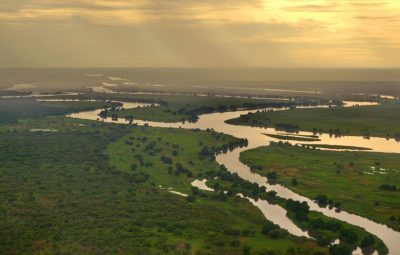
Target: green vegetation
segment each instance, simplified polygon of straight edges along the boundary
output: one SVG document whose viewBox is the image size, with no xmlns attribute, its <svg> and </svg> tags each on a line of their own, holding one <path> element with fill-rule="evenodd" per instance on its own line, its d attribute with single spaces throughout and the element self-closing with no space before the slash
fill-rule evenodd
<svg viewBox="0 0 400 255">
<path fill-rule="evenodd" d="M 191 121 L 196 121 L 200 114 L 229 111 L 236 110 L 240 108 L 254 109 L 255 108 L 278 107 L 292 107 L 296 105 L 314 105 L 328 102 L 314 99 L 304 99 L 296 101 L 289 101 L 237 98 L 225 98 L 210 96 L 172 95 L 140 95 L 118 94 L 109 94 L 105 95 L 96 93 L 91 94 L 76 96 L 64 96 L 59 98 L 73 98 L 107 100 L 111 99 L 116 100 L 158 104 L 158 108 L 152 107 L 145 107 L 138 109 L 128 109 L 109 113 L 109 118 L 113 115 L 119 118 L 127 118 L 154 121 L 170 122 Z"/>
<path fill-rule="evenodd" d="M 354 146 L 344 146 L 338 145 L 320 144 L 298 144 L 300 145 L 307 148 L 317 149 L 319 148 L 323 149 L 340 150 L 359 150 L 366 151 L 371 150 L 370 148 Z"/>
<path fill-rule="evenodd" d="M 51 118 L 21 121 L 26 128 L 0 131 L 0 174 L 2 181 L 0 185 L 0 210 L 2 217 L 0 224 L 0 246 L 3 254 L 210 254 L 263 254 L 273 251 L 277 254 L 286 254 L 288 249 L 303 254 L 326 252 L 326 248 L 318 247 L 314 241 L 289 236 L 272 238 L 261 234 L 261 227 L 267 222 L 261 212 L 247 201 L 238 197 L 223 199 L 217 194 L 196 191 L 189 186 L 193 179 L 217 170 L 218 166 L 213 157 L 213 152 L 218 149 L 225 149 L 246 142 L 212 132 L 133 127 L 53 117 Z M 60 131 L 55 133 L 41 132 L 27 132 L 30 128 L 48 125 Z M 190 194 L 188 198 L 170 193 L 168 188 Z"/>
<path fill-rule="evenodd" d="M 277 139 L 281 140 L 285 140 L 302 141 L 319 141 L 321 140 L 316 137 L 312 137 L 298 136 L 285 135 L 271 134 L 265 134 L 266 136 Z"/>
<path fill-rule="evenodd" d="M 397 189 L 400 181 L 400 157 L 396 154 L 365 152 L 348 152 L 313 150 L 280 143 L 274 143 L 270 146 L 246 151 L 241 154 L 241 160 L 250 166 L 255 171 L 263 175 L 273 172 L 277 177 L 275 181 L 284 185 L 303 195 L 316 199 L 323 206 L 334 206 L 360 215 L 387 225 L 395 229 L 400 230 L 400 197 Z"/>
<path fill-rule="evenodd" d="M 0 111 L 7 112 L 7 107 L 16 105 L 11 114 L 1 115 L 0 138 L 0 212 L 2 216 L 0 223 L 0 248 L 2 254 L 233 254 L 270 254 L 285 255 L 328 254 L 328 242 L 340 237 L 343 243 L 330 249 L 332 254 L 345 254 L 346 250 L 357 245 L 370 249 L 377 249 L 385 255 L 386 249 L 380 240 L 361 229 L 308 210 L 308 206 L 294 201 L 281 199 L 256 184 L 245 181 L 216 163 L 214 153 L 246 145 L 247 141 L 211 131 L 154 128 L 112 124 L 72 119 L 59 116 L 71 112 L 118 106 L 112 103 L 83 101 L 75 102 L 39 102 L 29 99 L 0 101 L 6 107 Z M 316 241 L 295 237 L 265 219 L 261 212 L 245 199 L 238 197 L 237 192 L 256 199 L 260 198 L 279 204 L 288 210 L 288 215 L 293 221 L 316 237 Z M 223 105 L 213 106 L 214 99 L 208 97 L 204 107 L 196 108 L 195 104 L 187 106 L 190 112 L 176 113 L 192 117 L 205 111 L 225 111 L 239 106 Z M 176 116 L 170 110 L 160 114 L 158 110 L 163 108 L 178 109 L 170 102 L 156 100 L 162 107 L 135 109 L 139 112 L 149 109 L 156 120 Z M 208 178 L 216 192 L 202 191 L 189 185 L 194 179 Z M 377 186 L 379 192 L 396 194 L 399 189 L 395 182 L 386 181 Z M 327 205 L 337 202 L 328 194 L 319 194 L 315 198 Z M 267 171 L 270 180 L 281 182 L 281 175 L 275 171 Z M 290 182 L 297 187 L 303 186 L 303 178 L 295 176 Z M 399 222 L 397 212 L 389 218 L 394 222 Z M 256 107 L 240 100 L 243 107 Z M 136 101 L 144 102 L 151 99 L 140 98 Z M 258 170 L 263 171 L 263 166 L 257 165 Z M 35 131 L 40 129 L 58 132 Z M 276 106 L 281 103 L 267 102 Z"/>
<path fill-rule="evenodd" d="M 208 242 L 205 235 L 213 225 L 218 224 L 219 229 L 213 229 L 219 240 L 217 247 L 212 247 L 212 251 L 216 249 L 223 253 L 241 253 L 240 249 L 251 247 L 251 252 L 257 254 L 263 251 L 273 251 L 277 254 L 286 254 L 288 249 L 297 250 L 298 254 L 310 254 L 306 249 L 323 252 L 325 248 L 317 248 L 312 242 L 290 236 L 285 232 L 285 236 L 267 237 L 262 234 L 260 227 L 267 222 L 260 213 L 247 201 L 231 194 L 225 195 L 221 193 L 200 191 L 189 184 L 194 180 L 208 177 L 221 176 L 221 168 L 214 159 L 215 151 L 232 148 L 236 145 L 245 144 L 245 141 L 238 140 L 232 137 L 207 131 L 153 128 L 141 128 L 137 127 L 134 131 L 110 146 L 107 150 L 110 156 L 111 165 L 146 183 L 150 183 L 159 188 L 160 192 L 178 191 L 189 196 L 181 199 L 191 203 L 198 211 L 191 221 L 199 231 L 185 230 L 183 236 L 191 235 L 193 239 L 203 240 L 190 242 L 194 250 L 200 251 L 204 249 L 204 244 Z M 201 213 L 203 206 L 210 207 L 217 206 L 226 213 L 226 227 L 217 222 L 207 222 L 203 217 L 208 218 L 207 214 L 213 214 L 209 211 Z M 254 185 L 239 179 L 249 187 Z M 234 244 L 234 248 L 229 248 L 229 243 Z M 229 235 L 237 236 L 232 239 Z"/>
<path fill-rule="evenodd" d="M 400 109 L 400 101 L 385 102 L 379 106 L 368 106 L 345 108 L 325 108 L 303 109 L 294 109 L 287 111 L 264 111 L 241 116 L 241 117 L 226 122 L 233 124 L 271 127 L 288 131 L 295 132 L 299 130 L 303 130 L 318 133 L 329 133 L 333 135 L 358 135 L 367 137 L 371 136 L 388 137 L 400 139 L 400 116 L 398 113 Z"/>
<path fill-rule="evenodd" d="M 287 210 L 287 216 L 302 229 L 308 232 L 310 236 L 316 239 L 318 245 L 325 247 L 329 245 L 339 238 L 341 244 L 333 248 L 332 254 L 336 254 L 335 249 L 341 249 L 343 245 L 348 246 L 353 250 L 358 246 L 368 251 L 377 251 L 381 254 L 388 254 L 387 247 L 377 237 L 373 236 L 360 227 L 353 226 L 347 223 L 334 219 L 325 216 L 321 213 L 309 210 L 309 205 L 305 202 L 292 201 L 291 199 L 287 200 L 277 197 L 275 191 L 266 191 L 264 187 L 260 187 L 256 184 L 245 181 L 236 174 L 231 174 L 222 168 L 217 174 L 218 179 L 210 179 L 207 183 L 222 197 L 228 197 L 233 196 L 238 193 L 244 194 L 244 196 L 256 199 L 261 198 L 272 204 L 278 204 Z M 283 238 L 288 234 L 273 223 L 265 223 L 262 229 L 262 233 L 273 238 L 277 236 Z M 346 255 L 351 253 L 341 253 L 341 255 Z"/>
<path fill-rule="evenodd" d="M 209 131 L 174 129 L 135 127 L 133 132 L 117 142 L 111 145 L 107 150 L 110 155 L 110 164 L 123 171 L 129 173 L 145 173 L 149 175 L 151 181 L 164 187 L 172 187 L 176 190 L 181 192 L 188 193 L 191 189 L 191 181 L 195 178 L 200 178 L 207 173 L 213 173 L 219 169 L 219 165 L 215 162 L 214 157 L 216 151 L 228 150 L 246 142 L 233 137 Z"/>
<path fill-rule="evenodd" d="M 74 112 L 89 110 L 93 110 L 99 108 L 105 108 L 110 107 L 116 104 L 111 103 L 103 102 L 91 102 L 87 101 L 77 102 L 39 102 L 32 99 L 0 99 L 0 124 L 15 124 L 19 119 L 32 118 L 42 118 L 47 116 L 62 115 Z"/>
</svg>

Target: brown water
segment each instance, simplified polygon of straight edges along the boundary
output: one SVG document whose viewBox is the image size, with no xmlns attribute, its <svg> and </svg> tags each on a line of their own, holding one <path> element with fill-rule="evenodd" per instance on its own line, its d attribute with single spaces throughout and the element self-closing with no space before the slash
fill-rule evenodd
<svg viewBox="0 0 400 255">
<path fill-rule="evenodd" d="M 248 200 L 255 206 L 260 209 L 264 216 L 272 222 L 276 224 L 282 228 L 287 230 L 291 234 L 297 236 L 302 236 L 310 238 L 307 231 L 304 231 L 292 222 L 286 215 L 287 211 L 279 205 L 271 204 L 261 199 L 255 200 L 251 198 L 245 196 L 241 194 L 237 194 L 241 197 Z M 191 185 L 205 191 L 215 191 L 206 185 L 207 179 L 203 179 L 201 180 L 194 180 Z"/>
<path fill-rule="evenodd" d="M 393 230 L 385 225 L 376 223 L 366 218 L 343 211 L 337 213 L 334 209 L 324 208 L 320 208 L 315 202 L 308 198 L 300 195 L 285 187 L 280 185 L 271 185 L 267 183 L 267 178 L 252 172 L 249 167 L 240 161 L 240 153 L 246 150 L 268 145 L 272 141 L 277 141 L 275 139 L 268 137 L 263 133 L 275 134 L 280 133 L 274 129 L 232 125 L 225 123 L 226 120 L 239 117 L 240 115 L 255 111 L 242 110 L 234 112 L 214 113 L 201 115 L 196 123 L 175 123 L 149 122 L 138 120 L 134 121 L 135 124 L 142 125 L 146 124 L 155 127 L 161 127 L 184 128 L 191 129 L 198 128 L 203 130 L 210 129 L 240 138 L 245 138 L 249 141 L 247 148 L 238 148 L 228 153 L 216 155 L 216 159 L 219 164 L 225 165 L 230 172 L 238 173 L 239 177 L 266 187 L 270 191 L 272 190 L 277 192 L 277 196 L 287 199 L 291 199 L 299 201 L 306 201 L 312 210 L 320 212 L 327 216 L 338 219 L 363 228 L 378 237 L 386 244 L 389 249 L 390 254 L 395 255 L 400 251 L 400 233 Z M 368 139 L 358 136 L 332 137 L 326 134 L 319 135 L 320 141 L 312 143 L 320 144 L 367 147 L 372 151 L 390 153 L 400 153 L 400 143 L 392 139 L 388 140 L 384 138 L 372 137 Z M 281 227 L 288 230 L 292 233 L 304 237 L 305 233 L 293 227 L 294 224 L 286 217 L 286 211 L 282 208 L 273 207 L 265 201 L 255 202 L 254 200 L 254 204 L 261 209 L 266 217 L 273 222 L 279 222 Z M 96 110 L 72 114 L 68 117 L 92 120 L 99 120 L 99 114 L 101 110 Z M 149 106 L 148 104 L 134 103 L 124 103 L 124 108 L 145 107 Z M 109 122 L 127 124 L 126 119 L 120 119 L 116 122 L 106 118 L 103 122 Z M 355 105 L 361 105 L 357 102 L 347 103 L 347 107 Z M 299 135 L 313 135 L 309 132 L 300 132 Z"/>
</svg>

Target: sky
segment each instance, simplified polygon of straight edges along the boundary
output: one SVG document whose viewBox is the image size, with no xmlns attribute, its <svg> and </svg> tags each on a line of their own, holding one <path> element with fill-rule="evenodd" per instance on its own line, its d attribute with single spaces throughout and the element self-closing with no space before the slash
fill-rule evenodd
<svg viewBox="0 0 400 255">
<path fill-rule="evenodd" d="M 0 67 L 329 67 L 362 67 L 395 68 L 400 67 L 400 0 L 138 0 L 0 0 Z"/>
</svg>

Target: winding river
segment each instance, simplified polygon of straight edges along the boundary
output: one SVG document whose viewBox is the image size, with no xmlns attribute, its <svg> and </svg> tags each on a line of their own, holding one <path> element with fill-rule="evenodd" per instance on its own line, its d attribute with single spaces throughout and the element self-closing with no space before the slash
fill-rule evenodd
<svg viewBox="0 0 400 255">
<path fill-rule="evenodd" d="M 299 201 L 306 201 L 312 210 L 320 212 L 327 216 L 361 227 L 380 238 L 387 246 L 391 255 L 397 255 L 400 251 L 400 233 L 393 230 L 385 225 L 374 222 L 366 218 L 343 211 L 338 212 L 333 209 L 319 207 L 315 202 L 308 198 L 300 195 L 285 187 L 280 185 L 271 185 L 267 183 L 267 178 L 252 172 L 249 167 L 240 161 L 240 153 L 246 150 L 268 145 L 272 141 L 278 140 L 267 136 L 264 133 L 275 134 L 281 133 L 272 128 L 263 128 L 232 125 L 225 123 L 226 120 L 239 117 L 240 115 L 258 111 L 241 110 L 233 112 L 214 113 L 201 115 L 196 123 L 169 123 L 135 120 L 134 124 L 142 125 L 146 124 L 153 127 L 197 129 L 210 129 L 240 138 L 246 138 L 248 141 L 248 146 L 244 148 L 238 148 L 226 153 L 216 155 L 216 159 L 219 164 L 224 165 L 231 172 L 236 173 L 242 178 L 266 187 L 270 191 L 276 191 L 278 196 L 287 199 L 291 199 Z M 320 144 L 367 147 L 376 152 L 395 153 L 400 153 L 400 143 L 392 139 L 373 137 L 366 139 L 360 136 L 331 137 L 327 134 L 319 135 L 320 141 L 312 142 L 314 144 Z M 266 218 L 297 236 L 308 236 L 308 234 L 300 229 L 287 218 L 285 210 L 279 206 L 269 204 L 265 201 L 250 201 L 261 209 Z M 76 113 L 67 116 L 69 117 L 90 120 L 127 124 L 127 120 L 119 118 L 116 122 L 110 119 L 99 119 L 100 110 Z M 146 104 L 128 102 L 124 102 L 124 109 L 151 106 Z M 360 105 L 356 102 L 348 102 L 346 106 Z M 309 132 L 300 132 L 299 135 L 313 135 Z M 300 143 L 312 143 L 310 142 L 297 142 Z M 296 143 L 296 141 L 291 141 L 291 143 Z"/>
</svg>

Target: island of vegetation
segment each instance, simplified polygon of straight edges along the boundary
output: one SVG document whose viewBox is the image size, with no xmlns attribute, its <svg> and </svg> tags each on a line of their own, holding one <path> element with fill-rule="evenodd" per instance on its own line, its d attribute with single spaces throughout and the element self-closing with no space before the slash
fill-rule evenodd
<svg viewBox="0 0 400 255">
<path fill-rule="evenodd" d="M 398 113 L 400 109 L 400 101 L 396 100 L 392 100 L 377 106 L 345 107 L 319 108 L 307 109 L 298 108 L 287 111 L 261 111 L 244 115 L 236 119 L 228 120 L 227 123 L 241 125 L 246 125 L 275 128 L 281 130 L 289 132 L 308 131 L 316 133 L 328 133 L 334 136 L 351 135 L 363 136 L 367 138 L 373 136 L 400 139 L 400 116 Z"/>
</svg>

